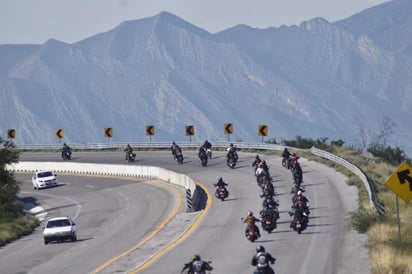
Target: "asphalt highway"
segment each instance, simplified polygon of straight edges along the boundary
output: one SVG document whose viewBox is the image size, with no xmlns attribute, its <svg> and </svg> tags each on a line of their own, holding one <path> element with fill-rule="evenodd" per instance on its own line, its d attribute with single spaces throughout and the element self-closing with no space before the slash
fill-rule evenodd
<svg viewBox="0 0 412 274">
<path fill-rule="evenodd" d="M 193 254 L 199 254 L 204 259 L 212 262 L 214 273 L 253 273 L 250 261 L 258 245 L 263 245 L 277 260 L 273 267 L 277 273 L 370 273 L 365 246 L 366 237 L 347 229 L 347 216 L 357 205 L 356 189 L 345 184 L 346 177 L 332 169 L 318 163 L 301 159 L 304 183 L 311 206 L 310 226 L 299 235 L 289 227 L 291 218 L 288 213 L 291 203 L 292 174 L 281 166 L 279 156 L 259 154 L 268 163 L 278 196 L 280 213 L 279 227 L 269 234 L 261 229 L 262 237 L 253 244 L 244 237 L 245 226 L 240 220 L 250 210 L 257 214 L 262 207 L 261 191 L 256 183 L 251 164 L 256 154 L 239 152 L 240 159 L 235 170 L 226 166 L 223 152 L 215 152 L 207 167 L 202 167 L 198 161 L 194 151 L 184 151 L 185 161 L 183 165 L 179 165 L 173 160 L 169 151 L 147 152 L 137 152 L 137 160 L 133 163 L 126 163 L 122 152 L 73 152 L 73 162 L 80 162 L 159 166 L 188 175 L 204 186 L 211 195 L 214 191 L 213 185 L 220 176 L 229 184 L 230 197 L 223 202 L 211 196 L 210 205 L 197 225 L 186 233 L 184 240 L 168 247 L 168 251 L 156 256 L 140 269 L 138 273 L 178 273 Z M 89 273 L 109 260 L 136 245 L 166 220 L 175 209 L 179 200 L 174 190 L 165 184 L 132 180 L 120 180 L 113 178 L 58 176 L 61 186 L 33 192 L 29 175 L 17 175 L 18 179 L 23 182 L 20 196 L 35 200 L 46 208 L 50 216 L 63 215 L 75 216 L 78 227 L 78 242 L 43 245 L 40 229 L 31 235 L 0 248 L 0 273 Z M 59 153 L 22 153 L 20 161 L 62 161 Z M 137 249 L 130 260 L 138 259 L 139 253 Z"/>
</svg>

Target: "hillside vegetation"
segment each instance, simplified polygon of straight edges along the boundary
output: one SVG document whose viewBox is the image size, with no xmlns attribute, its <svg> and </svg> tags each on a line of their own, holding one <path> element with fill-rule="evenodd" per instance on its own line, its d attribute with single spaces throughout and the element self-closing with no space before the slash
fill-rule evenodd
<svg viewBox="0 0 412 274">
<path fill-rule="evenodd" d="M 7 164 L 15 163 L 18 162 L 19 154 L 12 142 L 7 141 L 0 137 L 0 247 L 11 241 L 19 238 L 22 236 L 29 234 L 39 225 L 39 221 L 35 218 L 32 218 L 24 215 L 21 204 L 18 199 L 17 195 L 20 190 L 19 186 L 14 177 L 14 174 L 5 168 Z"/>
</svg>

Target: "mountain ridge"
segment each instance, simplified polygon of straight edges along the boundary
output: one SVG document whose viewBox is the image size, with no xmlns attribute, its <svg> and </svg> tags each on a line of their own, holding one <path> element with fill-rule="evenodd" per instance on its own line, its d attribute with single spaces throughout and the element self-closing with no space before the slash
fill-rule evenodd
<svg viewBox="0 0 412 274">
<path fill-rule="evenodd" d="M 298 26 L 282 26 L 278 28 L 255 29 L 245 25 L 239 25 L 215 34 L 211 34 L 168 12 L 164 12 L 152 17 L 124 22 L 112 29 L 72 44 L 68 44 L 51 39 L 42 45 L 0 45 L 0 58 L 8 61 L 0 64 L 0 112 L 5 119 L 0 120 L 0 136 L 9 128 L 17 129 L 16 143 L 53 143 L 57 141 L 53 135 L 55 128 L 65 129 L 65 140 L 69 143 L 104 142 L 103 128 L 112 127 L 114 131 L 113 141 L 146 141 L 145 125 L 154 125 L 156 129 L 155 141 L 185 140 L 184 125 L 194 125 L 196 130 L 194 140 L 224 140 L 223 123 L 234 123 L 233 140 L 258 141 L 257 128 L 259 124 L 268 125 L 269 131 L 267 138 L 285 139 L 300 136 L 316 138 L 344 139 L 348 144 L 359 145 L 359 128 L 368 128 L 371 141 L 382 117 L 388 116 L 399 125 L 390 143 L 411 153 L 412 146 L 407 143 L 407 137 L 412 133 L 408 126 L 412 101 L 411 58 L 407 51 L 406 39 L 394 39 L 401 44 L 389 47 L 371 35 L 359 33 L 350 20 L 358 21 L 365 13 L 370 20 L 370 14 L 367 10 L 344 20 L 332 23 L 322 18 L 314 18 L 303 22 Z M 395 12 L 410 5 L 400 5 L 401 0 L 396 0 L 371 8 L 385 12 L 377 12 L 373 21 L 391 18 Z M 410 31 L 402 22 L 398 31 L 394 25 L 391 32 L 400 36 Z M 409 22 L 409 18 L 403 18 L 403 22 Z"/>
</svg>

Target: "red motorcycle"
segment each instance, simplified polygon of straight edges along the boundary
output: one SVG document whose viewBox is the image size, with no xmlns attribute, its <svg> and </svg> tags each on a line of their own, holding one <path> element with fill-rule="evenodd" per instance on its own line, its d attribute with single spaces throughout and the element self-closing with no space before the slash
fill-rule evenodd
<svg viewBox="0 0 412 274">
<path fill-rule="evenodd" d="M 266 232 L 271 233 L 275 228 L 276 230 L 277 225 L 276 221 L 274 217 L 275 216 L 273 216 L 268 215 L 263 217 L 261 223 L 262 229 L 268 231 Z"/>
<path fill-rule="evenodd" d="M 228 197 L 229 193 L 227 189 L 223 186 L 219 186 L 221 187 L 217 187 L 216 190 L 215 194 L 216 198 L 220 199 L 222 201 Z"/>
<path fill-rule="evenodd" d="M 253 242 L 258 239 L 258 236 L 256 230 L 255 232 L 255 228 L 251 227 L 250 227 L 247 232 L 246 237 L 249 241 Z"/>
</svg>

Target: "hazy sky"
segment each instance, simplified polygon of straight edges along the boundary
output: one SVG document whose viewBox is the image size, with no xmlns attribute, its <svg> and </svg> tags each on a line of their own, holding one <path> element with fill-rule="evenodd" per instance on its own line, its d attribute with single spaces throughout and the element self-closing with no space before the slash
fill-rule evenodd
<svg viewBox="0 0 412 274">
<path fill-rule="evenodd" d="M 316 17 L 322 17 L 331 22 L 346 18 L 367 8 L 389 1 L 390 0 L 0 0 L 0 44 L 10 43 L 15 44 L 31 43 L 40 44 L 51 38 L 70 43 L 76 42 L 92 35 L 110 30 L 124 21 L 149 17 L 164 11 L 168 11 L 201 28 L 213 33 L 232 27 L 238 24 L 245 24 L 255 28 L 277 27 L 281 25 L 297 25 L 303 21 Z"/>
</svg>

